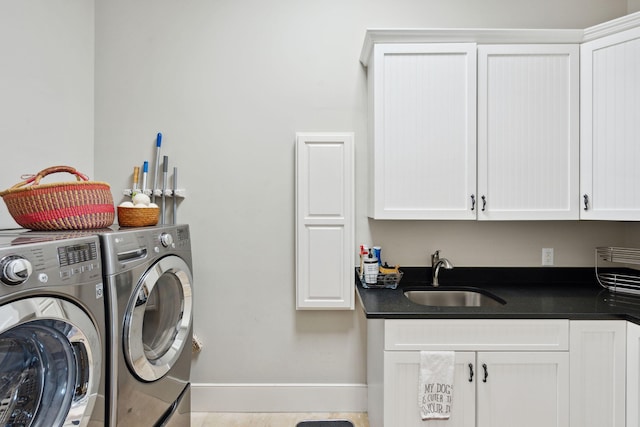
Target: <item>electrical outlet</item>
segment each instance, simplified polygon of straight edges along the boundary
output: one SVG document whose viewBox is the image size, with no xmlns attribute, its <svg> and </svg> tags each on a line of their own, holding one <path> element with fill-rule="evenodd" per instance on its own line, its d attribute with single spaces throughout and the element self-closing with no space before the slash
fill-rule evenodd
<svg viewBox="0 0 640 427">
<path fill-rule="evenodd" d="M 553 266 L 554 264 L 554 249 L 552 248 L 542 248 L 542 265 L 545 266 Z"/>
</svg>

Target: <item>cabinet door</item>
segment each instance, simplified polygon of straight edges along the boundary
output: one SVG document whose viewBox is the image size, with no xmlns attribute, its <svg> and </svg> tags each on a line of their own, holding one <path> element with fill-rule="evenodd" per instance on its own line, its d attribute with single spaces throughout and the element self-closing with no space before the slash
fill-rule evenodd
<svg viewBox="0 0 640 427">
<path fill-rule="evenodd" d="M 626 321 L 570 321 L 570 357 L 571 367 L 570 371 L 571 401 L 571 427 L 625 427 L 625 419 Z"/>
<path fill-rule="evenodd" d="M 640 27 L 585 43 L 581 47 L 581 191 L 582 198 L 581 219 L 630 220 L 640 220 L 640 167 L 640 146 L 638 142 L 640 138 L 640 69 Z"/>
<path fill-rule="evenodd" d="M 445 43 L 415 44 L 376 44 L 368 72 L 369 96 L 369 133 L 372 143 L 369 147 L 371 159 L 369 163 L 369 216 L 378 219 L 476 219 L 472 199 L 475 195 L 476 181 L 476 49 L 473 43 L 451 44 Z"/>
<path fill-rule="evenodd" d="M 482 352 L 477 355 L 478 372 L 477 377 L 477 427 L 569 427 L 569 356 L 567 352 Z"/>
<path fill-rule="evenodd" d="M 384 362 L 384 426 L 421 427 L 427 426 L 432 427 L 475 427 L 475 387 L 477 375 L 475 364 L 475 352 L 455 352 L 454 390 L 452 400 L 452 413 L 449 420 L 436 420 L 422 421 L 418 404 L 418 392 L 420 357 L 420 351 L 403 352 L 393 351 L 385 351 Z M 473 365 L 474 375 L 470 382 L 470 371 L 469 365 Z"/>
<path fill-rule="evenodd" d="M 627 359 L 626 363 L 627 371 L 626 376 L 627 380 L 626 385 L 626 427 L 640 427 L 640 333 L 640 325 L 631 322 L 627 322 Z"/>
<path fill-rule="evenodd" d="M 354 285 L 353 268 L 355 260 L 353 190 L 354 183 L 353 158 L 353 134 L 319 133 L 321 134 L 297 133 L 296 149 L 296 289 L 297 309 L 354 309 Z"/>
<path fill-rule="evenodd" d="M 543 45 L 484 45 L 478 47 L 478 189 L 479 201 L 478 220 L 562 220 L 579 219 L 579 45 Z"/>
</svg>

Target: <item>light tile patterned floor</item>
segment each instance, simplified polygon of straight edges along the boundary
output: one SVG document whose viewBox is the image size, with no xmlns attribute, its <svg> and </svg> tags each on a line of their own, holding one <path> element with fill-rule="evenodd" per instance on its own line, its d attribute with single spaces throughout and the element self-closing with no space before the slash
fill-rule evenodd
<svg viewBox="0 0 640 427">
<path fill-rule="evenodd" d="M 369 427 L 368 419 L 366 413 L 207 413 L 192 413 L 191 422 L 191 427 L 295 427 L 298 422 L 306 420 L 328 420 L 332 419 L 341 420 L 350 420 L 354 425 L 354 427 Z"/>
</svg>

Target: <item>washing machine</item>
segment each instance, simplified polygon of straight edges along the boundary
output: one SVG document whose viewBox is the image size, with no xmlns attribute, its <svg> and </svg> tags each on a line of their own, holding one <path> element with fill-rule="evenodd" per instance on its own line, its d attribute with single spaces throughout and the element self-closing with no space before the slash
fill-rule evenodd
<svg viewBox="0 0 640 427">
<path fill-rule="evenodd" d="M 0 235 L 0 426 L 58 427 L 63 426 L 103 426 L 108 423 L 106 397 L 106 314 L 99 239 L 95 236 L 76 237 L 30 233 L 26 230 L 1 230 Z"/>
<path fill-rule="evenodd" d="M 189 426 L 191 409 L 190 380 L 192 349 L 192 289 L 193 285 L 190 235 L 188 225 L 169 225 L 165 226 L 113 230 L 99 233 L 103 254 L 103 268 L 105 287 L 109 307 L 110 343 L 111 401 L 115 403 L 111 410 L 117 426 Z"/>
</svg>

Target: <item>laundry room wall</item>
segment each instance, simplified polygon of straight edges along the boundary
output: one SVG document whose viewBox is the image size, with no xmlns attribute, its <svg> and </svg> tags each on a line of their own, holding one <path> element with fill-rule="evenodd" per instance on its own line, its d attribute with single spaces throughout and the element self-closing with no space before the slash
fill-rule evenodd
<svg viewBox="0 0 640 427">
<path fill-rule="evenodd" d="M 95 179 L 93 172 L 94 91 L 94 0 L 38 0 L 22 1 L 0 0 L 0 160 L 0 190 L 4 190 L 21 181 L 20 176 L 27 174 L 34 174 L 47 167 L 60 164 L 72 166 Z M 3 202 L 0 207 L 0 228 L 17 227 Z M 44 179 L 43 183 L 71 179 L 69 174 L 57 174 Z"/>
<path fill-rule="evenodd" d="M 121 189 L 130 187 L 132 168 L 146 160 L 153 161 L 156 132 L 164 133 L 162 153 L 169 156 L 170 168 L 179 167 L 179 186 L 188 190 L 178 209 L 178 221 L 191 224 L 194 257 L 195 331 L 205 346 L 193 363 L 194 410 L 364 410 L 366 401 L 366 324 L 359 306 L 355 311 L 295 311 L 294 230 L 294 138 L 297 131 L 354 131 L 356 140 L 356 241 L 382 243 L 389 259 L 403 265 L 427 265 L 428 253 L 438 245 L 456 265 L 540 265 L 540 244 L 555 248 L 558 265 L 592 266 L 594 245 L 624 241 L 625 224 L 589 222 L 480 223 L 370 221 L 366 216 L 366 71 L 358 61 L 366 28 L 403 27 L 471 27 L 582 28 L 627 14 L 627 0 L 495 0 L 479 2 L 474 0 L 304 0 L 188 0 L 113 0 L 96 3 L 95 132 L 95 174 L 111 182 L 119 204 Z"/>
</svg>

